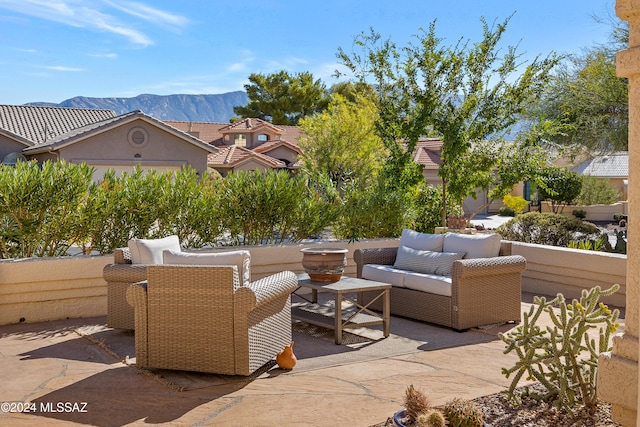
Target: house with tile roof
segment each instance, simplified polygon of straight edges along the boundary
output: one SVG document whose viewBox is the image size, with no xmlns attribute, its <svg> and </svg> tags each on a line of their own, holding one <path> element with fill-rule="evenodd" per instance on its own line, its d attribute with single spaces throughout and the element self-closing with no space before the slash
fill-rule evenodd
<svg viewBox="0 0 640 427">
<path fill-rule="evenodd" d="M 140 111 L 134 111 L 120 115 L 108 110 L 31 106 L 20 106 L 0 105 L 0 154 L 3 158 L 16 152 L 31 160 L 41 161 L 63 159 L 72 163 L 86 163 L 96 168 L 95 179 L 100 178 L 106 170 L 129 171 L 139 164 L 143 169 L 174 170 L 189 165 L 202 175 L 207 169 L 207 156 L 219 150 L 188 133 L 175 128 Z"/>
<path fill-rule="evenodd" d="M 620 192 L 621 200 L 627 200 L 628 195 L 627 192 L 629 172 L 629 156 L 628 152 L 616 152 L 607 154 L 590 156 L 571 168 L 571 170 L 583 175 L 587 175 L 596 177 L 607 180 Z"/>
<path fill-rule="evenodd" d="M 298 143 L 301 133 L 300 127 L 275 125 L 260 119 L 251 118 L 239 120 L 233 123 L 219 123 L 164 121 L 170 125 L 192 135 L 218 148 L 221 152 L 209 155 L 209 167 L 217 170 L 223 176 L 233 171 L 246 170 L 253 170 L 280 169 L 294 170 L 300 167 L 299 157 L 302 152 Z"/>
</svg>

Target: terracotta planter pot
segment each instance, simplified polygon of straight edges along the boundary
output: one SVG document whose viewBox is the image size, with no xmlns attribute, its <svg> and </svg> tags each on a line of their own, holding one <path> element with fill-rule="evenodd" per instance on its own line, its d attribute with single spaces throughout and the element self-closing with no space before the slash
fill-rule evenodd
<svg viewBox="0 0 640 427">
<path fill-rule="evenodd" d="M 305 248 L 300 250 L 303 254 L 302 265 L 306 272 L 310 277 L 312 281 L 333 282 L 340 280 L 347 262 L 346 255 L 349 249 L 337 248 Z"/>
</svg>

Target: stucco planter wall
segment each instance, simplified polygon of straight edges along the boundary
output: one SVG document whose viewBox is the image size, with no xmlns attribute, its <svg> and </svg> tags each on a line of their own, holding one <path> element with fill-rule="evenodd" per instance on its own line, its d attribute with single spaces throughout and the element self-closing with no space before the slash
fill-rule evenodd
<svg viewBox="0 0 640 427">
<path fill-rule="evenodd" d="M 28 323 L 68 318 L 102 316 L 107 313 L 106 286 L 102 274 L 103 266 L 114 261 L 112 256 L 96 256 L 92 257 L 69 257 L 38 259 L 0 260 L 0 325 L 18 323 L 22 320 Z M 569 298 L 579 297 L 582 290 L 597 285 L 608 287 L 615 283 L 621 284 L 621 291 L 606 300 L 609 305 L 625 306 L 626 280 L 626 256 L 621 255 L 526 244 L 513 242 L 512 253 L 523 255 L 527 260 L 528 266 L 524 273 L 522 282 L 524 291 L 538 294 L 551 295 L 561 292 Z M 327 247 L 348 249 L 345 276 L 356 276 L 356 269 L 352 253 L 358 248 L 392 247 L 398 245 L 398 239 L 373 239 L 351 243 L 340 241 L 305 243 L 286 245 L 243 247 L 251 252 L 251 275 L 253 281 L 284 270 L 303 272 L 301 249 L 307 247 L 321 248 Z M 216 250 L 223 251 L 237 248 L 224 247 Z"/>
<path fill-rule="evenodd" d="M 626 255 L 531 244 L 513 242 L 511 252 L 515 255 L 523 255 L 527 261 L 527 267 L 522 276 L 522 286 L 523 292 L 554 296 L 558 293 L 562 293 L 567 299 L 580 298 L 583 289 L 589 289 L 596 286 L 606 289 L 617 283 L 621 289 L 613 295 L 602 299 L 607 304 L 622 307 L 626 306 Z"/>
<path fill-rule="evenodd" d="M 585 221 L 613 221 L 614 214 L 628 214 L 628 201 L 622 201 L 608 205 L 591 205 L 587 206 L 577 205 L 569 205 L 564 207 L 562 214 L 573 217 L 573 210 L 584 210 L 586 213 Z M 552 212 L 551 203 L 547 201 L 541 201 L 541 212 Z"/>
</svg>

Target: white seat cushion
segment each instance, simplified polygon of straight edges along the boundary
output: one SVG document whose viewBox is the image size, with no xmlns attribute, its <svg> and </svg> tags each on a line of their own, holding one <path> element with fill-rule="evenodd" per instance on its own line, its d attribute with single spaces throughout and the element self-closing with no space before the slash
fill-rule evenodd
<svg viewBox="0 0 640 427">
<path fill-rule="evenodd" d="M 443 252 L 466 252 L 465 259 L 480 258 L 486 258 L 499 256 L 502 237 L 498 234 L 482 234 L 470 235 L 451 233 L 446 233 L 444 236 Z"/>
<path fill-rule="evenodd" d="M 128 245 L 131 255 L 132 264 L 163 264 L 163 252 L 165 249 L 169 249 L 177 251 L 181 250 L 179 239 L 177 235 L 173 235 L 164 238 L 156 239 L 138 239 L 136 238 L 129 240 Z"/>
<path fill-rule="evenodd" d="M 442 252 L 443 250 L 444 234 L 429 234 L 417 232 L 409 229 L 403 229 L 400 240 L 400 246 L 404 246 L 415 249 L 432 251 L 437 252 Z M 463 250 L 458 252 L 464 252 Z"/>
<path fill-rule="evenodd" d="M 416 273 L 408 271 L 404 277 L 404 287 L 409 289 L 445 296 L 451 297 L 452 291 L 452 280 L 451 276 L 445 276 L 433 274 Z"/>
<path fill-rule="evenodd" d="M 243 286 L 249 285 L 251 279 L 250 270 L 250 252 L 246 250 L 242 250 L 210 253 L 193 253 L 170 250 L 165 250 L 163 253 L 164 264 L 185 265 L 233 265 L 237 266 L 238 272 Z"/>
<path fill-rule="evenodd" d="M 388 265 L 368 264 L 364 264 L 362 272 L 362 278 L 390 284 L 399 287 L 404 287 L 403 280 L 406 271 L 393 268 L 393 266 Z"/>
</svg>

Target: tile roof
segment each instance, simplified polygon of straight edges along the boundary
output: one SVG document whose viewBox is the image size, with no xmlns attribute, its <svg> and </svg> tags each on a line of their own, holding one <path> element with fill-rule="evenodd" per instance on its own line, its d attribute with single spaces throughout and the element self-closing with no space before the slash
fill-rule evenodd
<svg viewBox="0 0 640 427">
<path fill-rule="evenodd" d="M 244 147 L 234 146 L 226 146 L 224 147 L 220 147 L 218 153 L 208 155 L 208 165 L 215 168 L 217 166 L 232 167 L 250 159 L 254 159 L 258 161 L 266 164 L 273 168 L 281 168 L 286 167 L 285 163 L 269 156 L 258 153 Z"/>
<path fill-rule="evenodd" d="M 581 174 L 599 177 L 622 178 L 627 178 L 629 175 L 629 156 L 627 152 L 618 152 L 610 154 L 595 156 L 591 159 L 587 160 L 572 168 L 572 170 Z"/>
<path fill-rule="evenodd" d="M 438 169 L 440 164 L 442 164 L 440 153 L 442 145 L 442 140 L 429 138 L 427 139 L 420 139 L 417 144 L 413 156 L 414 161 L 422 165 L 427 169 Z"/>
<path fill-rule="evenodd" d="M 71 131 L 91 124 L 115 117 L 116 113 L 111 110 L 31 106 L 0 105 L 0 128 L 9 133 L 37 145 L 58 137 Z"/>
<path fill-rule="evenodd" d="M 223 138 L 223 130 L 228 130 L 233 128 L 229 127 L 239 122 L 232 124 L 227 123 L 205 122 L 196 122 L 178 121 L 164 120 L 165 123 L 184 132 L 192 132 L 197 133 L 197 137 L 201 140 L 216 146 L 224 145 Z M 301 131 L 299 127 L 286 125 L 273 125 L 258 119 L 249 119 L 265 123 L 273 128 L 277 129 L 277 133 L 281 135 L 281 140 L 285 140 L 290 143 L 297 146 L 301 135 Z M 236 127 L 232 130 L 246 129 L 258 130 L 259 127 L 257 123 L 251 127 L 246 124 L 246 120 L 241 120 L 242 124 Z"/>
<path fill-rule="evenodd" d="M 264 143 L 253 149 L 253 151 L 260 153 L 267 153 L 279 147 L 285 147 L 298 154 L 302 154 L 302 149 L 296 144 L 291 143 L 285 140 L 281 139 L 282 140 L 271 140 Z"/>
<path fill-rule="evenodd" d="M 60 148 L 98 132 L 108 129 L 119 124 L 138 119 L 142 119 L 168 131 L 176 134 L 180 137 L 210 152 L 214 152 L 218 149 L 186 133 L 174 128 L 155 118 L 146 114 L 139 110 L 137 110 L 117 116 L 107 118 L 103 120 L 94 122 L 78 128 L 73 129 L 65 133 L 59 135 L 46 141 L 24 150 L 25 153 L 34 153 L 44 149 L 55 148 Z"/>
</svg>

